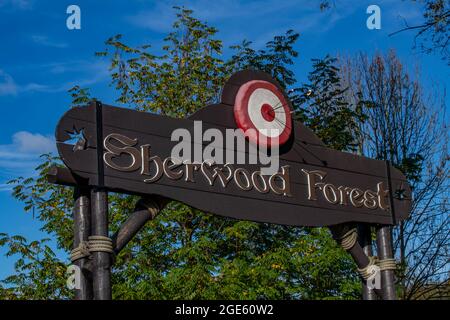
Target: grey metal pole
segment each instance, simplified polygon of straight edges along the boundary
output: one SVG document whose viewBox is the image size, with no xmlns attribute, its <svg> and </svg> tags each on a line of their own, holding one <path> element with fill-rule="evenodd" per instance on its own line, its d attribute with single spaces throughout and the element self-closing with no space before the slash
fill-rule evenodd
<svg viewBox="0 0 450 320">
<path fill-rule="evenodd" d="M 358 227 L 358 231 L 359 235 L 358 240 L 364 252 L 368 256 L 373 256 L 371 233 L 370 226 L 365 224 L 360 224 Z M 377 300 L 377 296 L 376 292 L 372 289 L 368 287 L 366 281 L 362 280 L 362 296 L 363 300 Z"/>
<path fill-rule="evenodd" d="M 378 258 L 381 260 L 393 258 L 392 232 L 391 226 L 381 226 L 377 228 L 377 246 Z M 394 276 L 394 270 L 381 270 L 381 295 L 384 300 L 397 300 L 395 289 Z"/>
<path fill-rule="evenodd" d="M 91 231 L 90 198 L 90 192 L 88 188 L 84 187 L 76 187 L 74 190 L 74 209 L 73 213 L 74 225 L 74 248 L 76 248 L 83 242 L 87 242 Z M 75 290 L 75 300 L 92 300 L 93 294 L 92 289 L 92 274 L 91 274 L 89 257 L 85 257 L 77 260 L 73 263 L 80 268 L 80 288 Z"/>
<path fill-rule="evenodd" d="M 93 286 L 94 300 L 109 300 L 112 298 L 111 289 L 111 255 L 107 252 L 92 252 L 93 264 Z M 107 192 L 102 189 L 93 189 L 91 194 L 92 208 L 92 236 L 101 236 L 108 237 L 108 207 Z"/>
</svg>

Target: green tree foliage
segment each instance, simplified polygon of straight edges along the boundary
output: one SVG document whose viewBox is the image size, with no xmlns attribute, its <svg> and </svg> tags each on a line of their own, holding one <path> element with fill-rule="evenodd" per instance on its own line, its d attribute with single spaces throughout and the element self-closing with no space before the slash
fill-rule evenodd
<svg viewBox="0 0 450 320">
<path fill-rule="evenodd" d="M 346 98 L 345 92 L 349 89 L 342 86 L 342 82 L 339 74 L 340 70 L 336 65 L 336 59 L 328 56 L 322 59 L 313 59 L 313 71 L 310 72 L 308 77 L 309 83 L 305 84 L 299 88 L 292 90 L 291 95 L 291 99 L 296 109 L 295 118 L 301 121 L 317 133 L 325 144 L 337 150 L 355 151 L 357 144 L 357 137 L 359 133 L 359 124 L 365 120 L 365 116 L 363 112 L 363 104 L 352 105 Z"/>
<path fill-rule="evenodd" d="M 199 211 L 177 202 L 171 202 L 153 221 L 149 222 L 116 258 L 112 277 L 114 298 L 125 299 L 291 299 L 299 298 L 318 299 L 351 299 L 359 296 L 359 284 L 354 265 L 349 256 L 333 242 L 327 229 L 297 228 L 222 218 Z M 222 42 L 216 38 L 216 30 L 195 18 L 190 10 L 178 8 L 173 30 L 165 39 L 162 56 L 149 53 L 151 46 L 130 47 L 123 42 L 120 35 L 107 39 L 106 50 L 96 55 L 111 58 L 112 84 L 118 93 L 118 102 L 138 110 L 176 117 L 185 117 L 207 104 L 217 102 L 221 86 L 234 70 L 245 68 L 254 68 L 269 72 L 286 88 L 295 84 L 294 74 L 289 68 L 297 54 L 293 47 L 298 35 L 291 31 L 268 42 L 265 48 L 260 50 L 251 49 L 249 41 L 234 47 L 235 53 L 227 61 L 221 56 Z M 43 230 L 56 239 L 59 248 L 67 252 L 71 248 L 72 220 L 71 215 L 72 189 L 48 184 L 44 178 L 50 164 L 59 162 L 48 156 L 38 169 L 40 177 L 15 180 L 14 196 L 24 202 L 26 211 L 34 208 L 37 219 L 43 222 Z M 48 285 L 42 294 L 47 298 L 72 297 L 64 288 L 65 274 L 55 271 L 55 267 L 69 263 L 55 258 L 50 249 L 37 242 L 35 250 L 28 252 L 29 245 L 24 239 L 11 241 L 6 234 L 0 244 L 9 247 L 8 254 L 33 259 L 33 264 L 16 264 L 16 274 L 1 281 L 0 297 L 36 298 L 39 284 Z M 115 232 L 133 210 L 137 197 L 118 194 L 109 194 L 111 233 Z M 85 89 L 74 88 L 71 93 L 75 105 L 85 102 L 89 94 Z M 46 251 L 48 256 L 36 259 Z"/>
<path fill-rule="evenodd" d="M 89 89 L 87 88 L 82 88 L 77 85 L 68 90 L 69 93 L 72 98 L 72 106 L 75 107 L 83 106 L 87 104 L 94 99 L 90 97 Z"/>
<path fill-rule="evenodd" d="M 300 35 L 292 30 L 288 30 L 284 36 L 275 36 L 273 40 L 268 42 L 264 49 L 256 50 L 251 48 L 251 42 L 245 40 L 239 45 L 232 46 L 231 48 L 237 51 L 236 52 L 229 63 L 235 71 L 250 68 L 263 71 L 271 75 L 285 88 L 296 83 L 295 76 L 292 70 L 287 67 L 293 64 L 293 58 L 297 57 L 298 53 L 294 50 L 293 46 Z"/>
<path fill-rule="evenodd" d="M 19 257 L 15 264 L 16 273 L 7 277 L 1 282 L 7 286 L 3 287 L 0 283 L 0 299 L 16 300 L 17 299 L 62 299 L 72 296 L 71 292 L 67 289 L 65 275 L 67 267 L 66 264 L 59 260 L 51 248 L 46 244 L 50 239 L 28 242 L 24 237 L 16 235 L 10 237 L 4 233 L 0 233 L 0 246 L 6 245 L 9 249 L 6 255 L 9 256 L 17 255 Z"/>
</svg>

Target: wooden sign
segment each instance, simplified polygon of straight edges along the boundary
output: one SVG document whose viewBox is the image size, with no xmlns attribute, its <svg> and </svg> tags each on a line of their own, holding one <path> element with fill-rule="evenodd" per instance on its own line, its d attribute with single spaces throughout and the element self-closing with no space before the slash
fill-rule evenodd
<svg viewBox="0 0 450 320">
<path fill-rule="evenodd" d="M 94 103 L 88 106 L 70 109 L 61 119 L 56 130 L 57 149 L 63 161 L 73 174 L 85 180 L 88 185 L 102 187 L 112 191 L 141 195 L 159 195 L 182 202 L 204 211 L 233 218 L 300 226 L 325 226 L 348 222 L 360 222 L 386 224 L 394 224 L 408 217 L 411 204 L 411 191 L 403 174 L 385 162 L 327 148 L 314 133 L 298 122 L 291 120 L 292 108 L 288 99 L 277 82 L 264 73 L 252 71 L 241 71 L 232 76 L 224 87 L 220 103 L 207 106 L 186 119 L 176 119 L 165 116 Z M 257 157 L 255 145 L 271 151 L 279 149 L 278 166 L 274 172 L 267 174 L 262 169 L 266 164 Z M 247 129 L 245 148 L 230 153 L 231 145 L 218 141 L 218 136 L 226 137 L 234 132 L 236 140 Z M 179 147 L 181 138 L 186 136 L 193 152 L 187 157 L 183 149 L 183 159 L 173 157 L 174 150 Z M 226 161 L 219 163 L 203 157 L 197 157 L 197 150 L 203 155 L 208 152 L 226 155 Z M 80 139 L 74 144 L 67 143 L 72 135 L 79 133 Z"/>
</svg>

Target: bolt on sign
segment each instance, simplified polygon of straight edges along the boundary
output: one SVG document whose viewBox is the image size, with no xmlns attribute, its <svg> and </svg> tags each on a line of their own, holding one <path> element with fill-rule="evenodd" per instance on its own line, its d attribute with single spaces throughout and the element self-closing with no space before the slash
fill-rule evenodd
<svg viewBox="0 0 450 320">
<path fill-rule="evenodd" d="M 56 134 L 58 150 L 63 161 L 75 176 L 85 180 L 88 185 L 114 191 L 144 196 L 157 195 L 182 202 L 201 210 L 232 218 L 299 226 L 327 226 L 350 222 L 360 222 L 390 225 L 407 218 L 411 207 L 411 190 L 404 175 L 386 162 L 330 149 L 310 130 L 301 123 L 292 119 L 292 105 L 279 84 L 265 73 L 247 70 L 236 73 L 227 81 L 222 91 L 220 103 L 207 106 L 185 119 L 179 119 L 96 103 L 67 111 L 58 123 Z M 276 160 L 276 169 L 263 171 L 268 162 L 257 156 L 257 147 L 266 150 L 269 159 Z M 184 137 L 183 156 L 174 157 L 174 150 L 180 150 L 180 137 Z M 233 148 L 234 138 L 245 137 L 240 148 Z M 74 145 L 68 142 L 73 134 L 80 134 L 80 138 Z M 214 157 L 222 154 L 223 161 L 204 157 L 206 151 Z"/>
</svg>

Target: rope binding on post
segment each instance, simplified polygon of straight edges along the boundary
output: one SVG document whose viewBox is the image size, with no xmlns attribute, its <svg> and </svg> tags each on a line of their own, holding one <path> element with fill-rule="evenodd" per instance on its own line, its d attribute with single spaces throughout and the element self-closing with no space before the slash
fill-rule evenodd
<svg viewBox="0 0 450 320">
<path fill-rule="evenodd" d="M 86 241 L 81 241 L 79 245 L 76 248 L 71 251 L 70 256 L 71 261 L 74 262 L 85 257 L 86 257 L 90 256 L 89 245 L 90 244 Z"/>
<path fill-rule="evenodd" d="M 395 259 L 389 258 L 381 260 L 374 256 L 368 256 L 369 262 L 366 267 L 357 269 L 362 278 L 367 281 L 367 280 L 376 275 L 377 271 L 392 270 L 396 270 L 397 267 Z M 337 231 L 333 235 L 334 239 L 341 245 L 344 250 L 348 251 L 352 249 L 356 243 L 358 238 L 357 230 L 356 228 L 352 228 L 344 233 L 339 234 Z"/>
<path fill-rule="evenodd" d="M 363 268 L 357 268 L 358 273 L 360 274 L 363 279 L 367 281 L 370 278 L 376 274 L 378 268 L 376 268 L 378 259 L 374 256 L 369 256 L 369 262 L 367 266 Z"/>
<path fill-rule="evenodd" d="M 142 198 L 138 201 L 137 206 L 137 207 L 141 207 L 146 209 L 150 214 L 151 215 L 151 219 L 154 219 L 163 206 L 158 203 L 157 201 L 150 198 Z"/>
<path fill-rule="evenodd" d="M 343 249 L 348 251 L 349 250 L 354 246 L 357 240 L 357 236 L 358 237 L 356 228 L 352 228 L 342 235 L 338 237 L 335 238 L 335 239 L 343 248 Z"/>
<path fill-rule="evenodd" d="M 386 258 L 388 259 L 379 260 L 377 261 L 377 265 L 380 269 L 381 271 L 386 270 L 396 270 L 397 268 L 396 260 L 392 258 Z"/>
<path fill-rule="evenodd" d="M 362 278 L 367 281 L 368 279 L 374 275 L 377 271 L 377 268 L 379 271 L 390 270 L 396 270 L 397 268 L 396 260 L 392 258 L 391 258 L 380 260 L 375 256 L 369 256 L 369 264 L 365 267 L 360 269 L 360 268 L 357 269 Z"/>
<path fill-rule="evenodd" d="M 74 262 L 82 258 L 90 257 L 92 252 L 104 252 L 112 254 L 114 253 L 113 248 L 112 241 L 109 237 L 101 236 L 90 236 L 88 241 L 82 241 L 76 248 L 71 251 L 70 256 L 71 261 Z"/>
<path fill-rule="evenodd" d="M 92 252 L 104 252 L 111 253 L 115 252 L 113 250 L 112 241 L 109 237 L 103 236 L 91 236 L 87 239 L 89 239 L 89 251 Z"/>
</svg>

